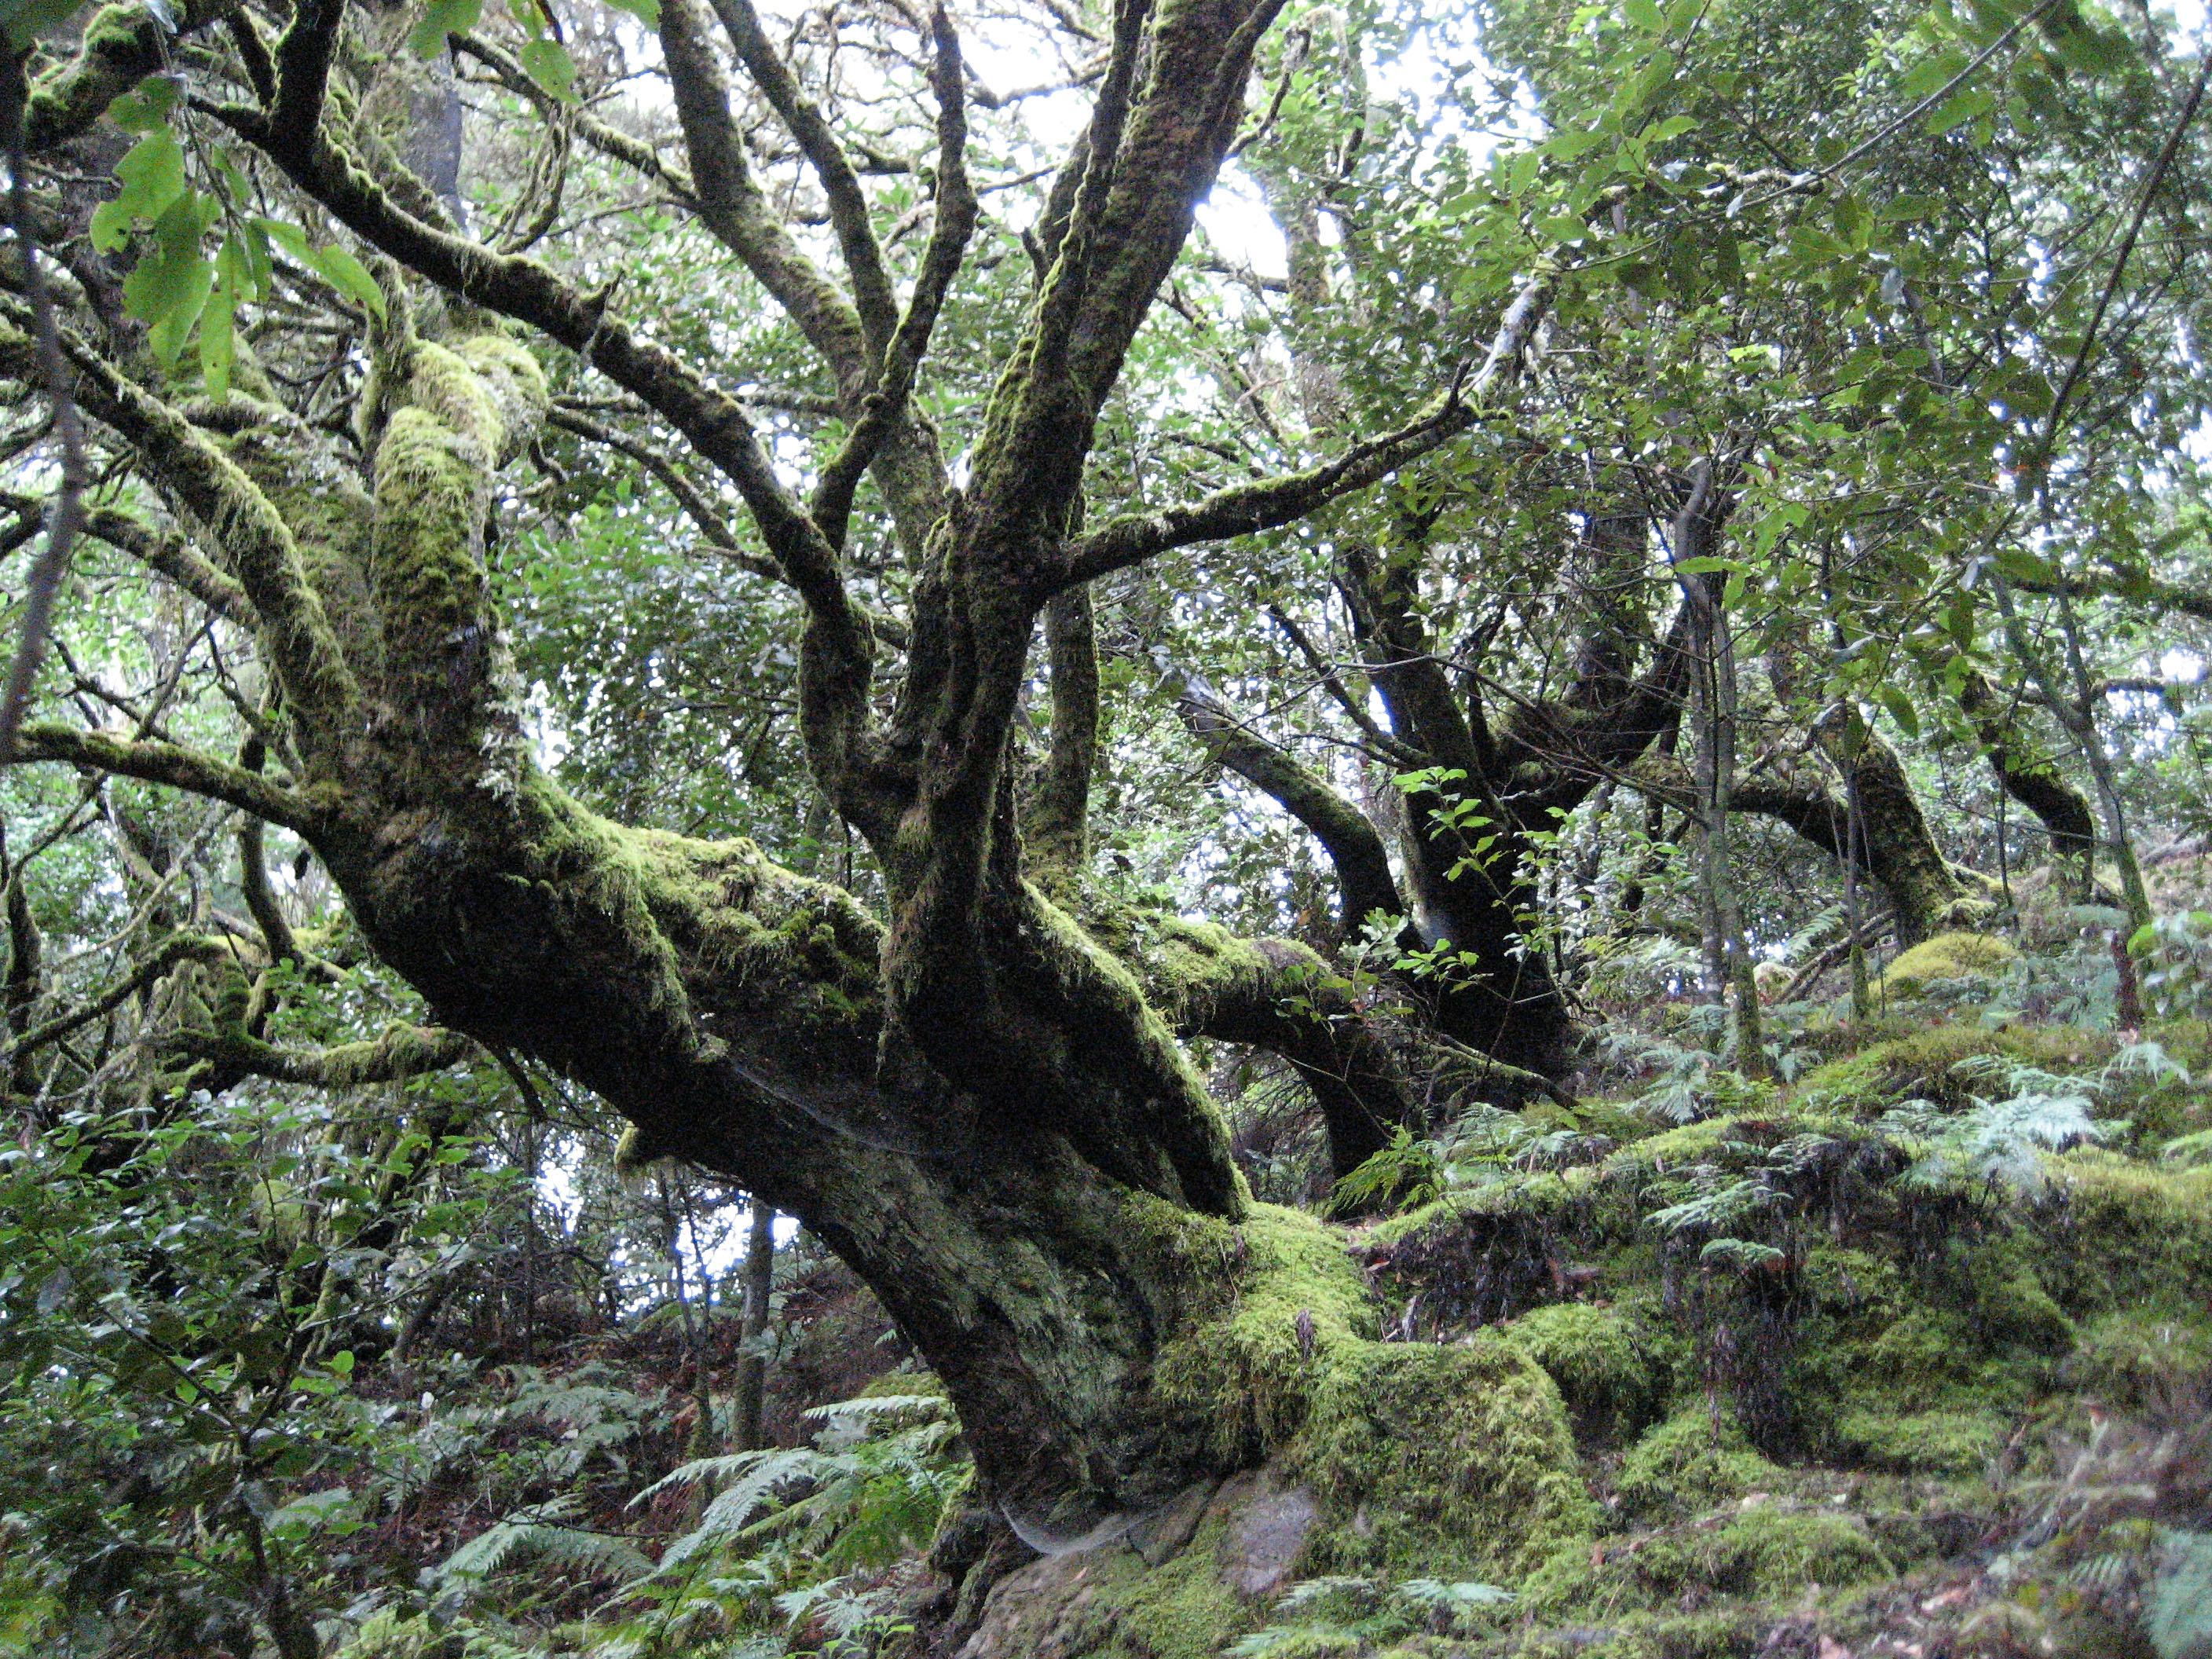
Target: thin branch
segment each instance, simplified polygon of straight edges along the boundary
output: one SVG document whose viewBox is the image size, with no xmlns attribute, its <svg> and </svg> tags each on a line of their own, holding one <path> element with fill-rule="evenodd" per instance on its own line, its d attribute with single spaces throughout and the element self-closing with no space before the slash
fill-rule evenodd
<svg viewBox="0 0 2212 1659">
<path fill-rule="evenodd" d="M 199 934 L 179 934 L 167 940 L 125 978 L 89 1003 L 70 1014 L 58 1017 L 29 1030 L 9 1047 L 9 1058 L 17 1059 L 57 1041 L 103 1017 L 188 959 L 209 962 L 227 962 L 232 959 L 231 947 L 218 938 Z"/>
<path fill-rule="evenodd" d="M 657 448 L 566 406 L 556 404 L 548 412 L 549 423 L 635 459 L 660 481 L 719 556 L 751 574 L 782 585 L 787 580 L 773 560 L 740 547 L 729 526 L 702 492 L 687 478 L 671 459 Z"/>
<path fill-rule="evenodd" d="M 1187 544 L 1243 535 L 1295 522 L 1334 499 L 1368 487 L 1415 459 L 1437 448 L 1474 425 L 1483 395 L 1517 363 L 1545 311 L 1551 290 L 1549 278 L 1540 278 L 1525 287 L 1505 314 L 1481 369 L 1463 388 L 1455 383 L 1435 408 L 1395 432 L 1356 446 L 1329 462 L 1305 471 L 1231 486 L 1196 503 L 1158 513 L 1119 517 L 1067 547 L 1055 588 L 1089 580 Z"/>
<path fill-rule="evenodd" d="M 729 33 L 740 59 L 795 139 L 822 183 L 872 360 L 881 362 L 897 325 L 898 306 L 872 227 L 866 196 L 840 143 L 763 29 L 750 0 L 712 0 L 714 10 Z"/>
<path fill-rule="evenodd" d="M 46 545 L 28 572 L 21 638 L 0 702 L 0 763 L 14 754 L 16 735 L 29 702 L 52 620 L 53 604 L 64 578 L 82 515 L 87 473 L 83 435 L 33 228 L 26 179 L 24 124 L 27 94 L 21 58 L 8 50 L 0 64 L 0 119 L 5 122 L 10 172 L 10 207 L 16 247 L 23 265 L 23 281 L 33 310 L 39 365 L 53 408 L 53 427 L 62 449 L 59 489 L 48 522 Z"/>
<path fill-rule="evenodd" d="M 884 356 L 883 372 L 847 442 L 824 472 L 811 502 L 812 516 L 832 546 L 843 546 L 854 492 L 884 441 L 906 416 L 913 384 L 945 297 L 961 266 L 978 219 L 980 207 L 964 163 L 967 133 L 958 40 L 946 11 L 939 5 L 931 18 L 936 48 L 930 75 L 939 105 L 938 161 L 934 222 L 909 304 Z"/>
</svg>

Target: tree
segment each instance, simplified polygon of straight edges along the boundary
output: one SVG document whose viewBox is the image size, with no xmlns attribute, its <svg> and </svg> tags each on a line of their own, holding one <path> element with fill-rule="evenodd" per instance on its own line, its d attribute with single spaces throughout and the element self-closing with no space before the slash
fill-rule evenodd
<svg viewBox="0 0 2212 1659">
<path fill-rule="evenodd" d="M 1729 341 L 1729 295 L 1773 334 L 1881 284 L 1864 234 L 1832 293 L 1797 210 L 1812 184 L 1678 155 L 1697 116 L 1666 112 L 1674 17 L 1606 36 L 1635 75 L 1599 95 L 1563 70 L 1549 88 L 1563 135 L 1474 176 L 1419 143 L 1374 146 L 1403 170 L 1439 165 L 1395 246 L 1349 158 L 1369 137 L 1274 30 L 1278 0 L 1122 0 L 1099 26 L 1066 20 L 1090 108 L 1029 226 L 978 251 L 977 91 L 951 16 L 889 19 L 844 83 L 779 45 L 748 0 L 664 0 L 653 21 L 681 161 L 586 101 L 601 70 L 529 13 L 491 39 L 467 5 L 412 19 L 305 0 L 287 14 L 109 6 L 29 79 L 20 119 L 26 155 L 113 164 L 17 171 L 21 261 L 0 309 L 0 370 L 93 429 L 64 483 L 88 535 L 191 597 L 204 707 L 127 706 L 118 729 L 85 675 L 69 685 L 95 718 L 24 724 L 15 757 L 186 793 L 241 813 L 235 945 L 180 934 L 106 994 L 111 1010 L 193 958 L 204 972 L 138 1119 L 253 1074 L 308 1081 L 410 1075 L 478 1048 L 541 1064 L 599 1092 L 634 1122 L 631 1157 L 685 1158 L 797 1218 L 865 1278 L 953 1395 L 991 1499 L 1031 1543 L 1063 1544 L 1267 1455 L 1352 1367 L 1373 1368 L 1351 1271 L 1317 1222 L 1255 1206 L 1185 1039 L 1211 1036 L 1276 1050 L 1316 1085 L 1345 1172 L 1416 1115 L 1360 985 L 1304 943 L 1247 936 L 1101 893 L 1086 854 L 1103 696 L 1091 592 L 1121 575 L 1230 538 L 1308 536 L 1307 598 L 1335 590 L 1388 732 L 1340 684 L 1339 708 L 1398 776 L 1375 811 L 1243 728 L 1196 665 L 1179 682 L 1198 738 L 1327 842 L 1341 890 L 1339 936 L 1386 914 L 1424 1025 L 1539 1087 L 1568 1069 L 1572 1025 L 1534 927 L 1540 854 L 1562 818 L 1671 737 L 1692 652 L 1718 661 L 1750 577 L 1793 602 L 1812 592 L 1780 455 L 1814 453 L 1838 477 L 1925 434 L 1901 413 L 1830 420 L 1852 340 L 1788 360 Z M 617 819 L 550 772 L 507 611 L 551 602 L 562 557 L 649 482 L 707 542 L 731 628 L 786 653 L 789 684 L 746 747 L 808 777 L 763 810 L 795 853 Z M 1194 212 L 1232 152 L 1282 120 L 1290 137 L 1269 189 L 1294 228 L 1335 213 L 1366 321 L 1410 294 L 1370 356 L 1320 339 L 1309 290 L 1297 366 L 1346 388 L 1273 469 L 1221 457 L 1129 478 L 1113 442 L 1164 288 L 1188 270 Z M 343 894 L 347 923 L 438 1023 L 319 1052 L 271 1041 L 291 981 L 343 947 L 295 933 L 270 891 L 261 825 L 295 836 Z M 545 135 L 500 222 L 479 237 L 448 145 L 455 72 L 404 50 L 410 27 Z M 1496 482 L 1546 557 L 1577 514 L 1565 691 L 1532 696 L 1486 651 L 1537 635 L 1553 590 L 1462 533 Z M 578 150 L 670 199 L 704 236 L 641 255 L 672 220 L 547 245 Z M 531 524 L 507 469 L 575 439 L 625 480 L 549 532 Z M 1705 700 L 1698 789 L 1724 869 L 1740 699 Z M 15 1024 L 20 1096 L 88 1075 L 49 1025 Z M 1546 327 L 1608 346 L 1613 379 L 1534 376 Z M 1993 441 L 1964 396 L 1938 454 L 1946 481 L 1987 471 Z M 1784 247 L 1745 277 L 1730 204 L 1750 191 Z M 1470 652 L 1438 643 L 1465 592 L 1510 598 Z M 1610 399 L 1629 438 L 1559 460 L 1561 427 L 1606 432 Z M 1668 619 L 1648 564 L 1656 526 L 1684 598 Z M 832 832 L 858 838 L 859 870 L 826 880 L 819 850 Z M 1565 1441 L 1539 1403 L 1508 1426 L 1553 1453 Z M 1336 670 L 1286 609 L 1282 633 L 1326 679 Z M 27 996 L 40 969 L 27 926 L 10 959 Z M 1216 325 L 1237 322 L 1235 273 L 1211 289 Z M 1899 411 L 1928 396 L 1910 374 L 1884 383 Z M 1765 567 L 1717 550 L 1735 520 Z M 66 558 L 70 509 L 55 516 L 47 564 Z M 1397 875 L 1380 819 L 1404 819 Z M 1334 178 L 1297 163 L 1334 143 Z M 147 858 L 154 896 L 181 865 Z"/>
</svg>

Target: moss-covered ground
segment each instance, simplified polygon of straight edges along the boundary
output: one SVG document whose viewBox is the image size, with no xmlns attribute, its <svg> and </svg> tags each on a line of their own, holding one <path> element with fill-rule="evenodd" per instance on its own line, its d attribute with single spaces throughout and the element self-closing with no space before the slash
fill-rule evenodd
<svg viewBox="0 0 2212 1659">
<path fill-rule="evenodd" d="M 2152 1030 L 2145 1046 L 2077 1029 L 1888 1022 L 1781 1090 L 1719 1091 L 1723 1113 L 1685 1124 L 1644 1114 L 1629 1093 L 1457 1166 L 1443 1198 L 1350 1235 L 1382 1299 L 1379 1322 L 1320 1257 L 1319 1231 L 1283 1212 L 1257 1229 L 1253 1286 L 1203 1351 L 1168 1356 L 1197 1389 L 1224 1401 L 1243 1377 L 1251 1403 L 1224 1413 L 1224 1432 L 1266 1442 L 1318 1506 L 1288 1601 L 1224 1589 L 1220 1539 L 1206 1531 L 1162 1570 L 1121 1549 L 1082 1603 L 1116 1633 L 1068 1650 L 1170 1659 L 1212 1655 L 1478 1655 L 1488 1659 L 1723 1659 L 1723 1656 L 2159 1656 L 2150 1637 L 2212 1530 L 2212 1162 L 2191 1154 L 2212 1121 L 2199 1029 Z"/>
</svg>

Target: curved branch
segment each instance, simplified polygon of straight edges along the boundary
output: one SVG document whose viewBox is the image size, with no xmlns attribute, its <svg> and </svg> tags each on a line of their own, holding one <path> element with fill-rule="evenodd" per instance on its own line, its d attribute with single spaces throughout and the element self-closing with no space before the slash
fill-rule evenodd
<svg viewBox="0 0 2212 1659">
<path fill-rule="evenodd" d="M 1508 308 L 1481 368 L 1464 386 L 1455 382 L 1435 407 L 1395 432 L 1356 446 L 1334 459 L 1303 471 L 1233 485 L 1199 502 L 1153 514 L 1120 517 L 1068 546 L 1061 585 L 1091 579 L 1144 561 L 1173 548 L 1249 533 L 1294 522 L 1337 498 L 1368 487 L 1474 425 L 1481 399 L 1502 378 L 1511 379 L 1547 308 L 1552 290 L 1549 278 L 1528 283 Z"/>
<path fill-rule="evenodd" d="M 246 474 L 171 406 L 143 390 L 78 337 L 64 331 L 60 343 L 76 373 L 75 394 L 82 406 L 140 448 L 154 471 L 210 532 L 234 564 L 236 577 L 257 612 L 268 654 L 290 706 L 335 730 L 344 729 L 346 712 L 357 704 L 360 694 L 288 526 Z M 0 295 L 0 368 L 28 379 L 38 362 L 36 343 L 21 329 L 19 301 Z"/>
<path fill-rule="evenodd" d="M 441 1027 L 392 1026 L 377 1039 L 313 1050 L 281 1048 L 234 1030 L 222 1033 L 185 1032 L 176 1039 L 175 1046 L 183 1052 L 236 1071 L 288 1083 L 327 1088 L 395 1081 L 448 1068 L 470 1058 L 477 1049 L 472 1038 Z"/>
<path fill-rule="evenodd" d="M 176 9 L 172 21 L 135 0 L 103 6 L 87 21 L 76 55 L 42 73 L 30 88 L 24 118 L 25 148 L 34 154 L 57 148 L 86 133 L 98 122 L 114 99 L 167 65 L 174 37 L 194 33 L 233 9 L 228 0 L 192 0 Z"/>
<path fill-rule="evenodd" d="M 1178 710 L 1188 729 L 1211 757 L 1276 801 L 1322 842 L 1334 866 L 1340 894 L 1340 925 L 1346 933 L 1356 932 L 1371 914 L 1403 915 L 1405 907 L 1394 879 L 1382 834 L 1351 800 L 1283 750 L 1254 732 L 1210 685 L 1193 672 L 1172 668 L 1168 672 L 1178 684 Z"/>
<path fill-rule="evenodd" d="M 125 740 L 101 732 L 43 723 L 26 726 L 18 736 L 15 763 L 58 762 L 136 778 L 222 801 L 311 838 L 319 830 L 322 814 L 314 802 L 301 794 L 288 791 L 240 767 L 180 745 L 156 740 Z"/>
<path fill-rule="evenodd" d="M 837 138 L 763 31 L 750 0 L 712 0 L 714 10 L 728 31 L 740 59 L 799 144 L 822 183 L 828 202 L 830 219 L 853 287 L 853 298 L 872 362 L 881 362 L 899 320 L 896 301 L 871 222 L 866 197 Z"/>
<path fill-rule="evenodd" d="M 1086 924 L 1133 964 L 1148 996 L 1182 1035 L 1249 1044 L 1283 1057 L 1311 1088 L 1328 1132 L 1333 1172 L 1341 1177 L 1388 1144 L 1392 1127 L 1418 1121 L 1419 1114 L 1389 1048 L 1350 1000 L 1347 983 L 1314 951 L 1290 940 L 1241 939 L 1216 925 L 1125 913 L 1088 920 Z"/>
<path fill-rule="evenodd" d="M 102 508 L 90 514 L 84 526 L 86 534 L 109 544 L 176 584 L 213 611 L 241 627 L 252 628 L 258 619 L 243 587 L 192 549 L 181 536 L 160 530 L 116 509 Z"/>
<path fill-rule="evenodd" d="M 234 959 L 231 947 L 222 939 L 207 935 L 179 934 L 166 941 L 121 981 L 91 1002 L 70 1014 L 58 1017 L 29 1030 L 10 1045 L 10 1057 L 16 1060 L 65 1036 L 110 1012 L 134 995 L 147 988 L 184 961 L 226 962 Z"/>
<path fill-rule="evenodd" d="M 732 252 L 796 323 L 805 339 L 827 362 L 842 394 L 858 396 L 870 374 L 870 354 L 860 318 L 853 303 L 793 240 L 772 205 L 752 180 L 742 137 L 732 116 L 727 84 L 708 35 L 708 26 L 696 0 L 662 0 L 659 29 L 662 48 L 695 183 L 693 204 L 707 230 Z"/>
<path fill-rule="evenodd" d="M 612 449 L 640 463 L 659 481 L 719 555 L 750 574 L 781 584 L 787 582 L 783 572 L 773 560 L 740 548 L 727 525 L 706 497 L 661 451 L 572 409 L 556 404 L 548 413 L 548 423 Z"/>
</svg>

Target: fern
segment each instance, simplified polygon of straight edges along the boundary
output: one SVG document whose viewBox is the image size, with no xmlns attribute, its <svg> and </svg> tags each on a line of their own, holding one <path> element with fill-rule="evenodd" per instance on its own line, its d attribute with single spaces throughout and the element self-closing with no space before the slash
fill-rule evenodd
<svg viewBox="0 0 2212 1659">
<path fill-rule="evenodd" d="M 588 1577 L 635 1582 L 652 1575 L 655 1565 L 625 1539 L 567 1523 L 581 1508 L 577 1498 L 564 1496 L 510 1515 L 460 1546 L 431 1571 L 437 1580 L 464 1584 L 479 1584 L 498 1571 L 528 1564 L 559 1569 Z"/>
<path fill-rule="evenodd" d="M 2212 1534 L 2173 1530 L 2162 1534 L 2162 1567 L 2145 1607 L 2145 1621 L 2151 1643 L 2161 1659 L 2201 1659 L 2212 1650 Z"/>
</svg>

